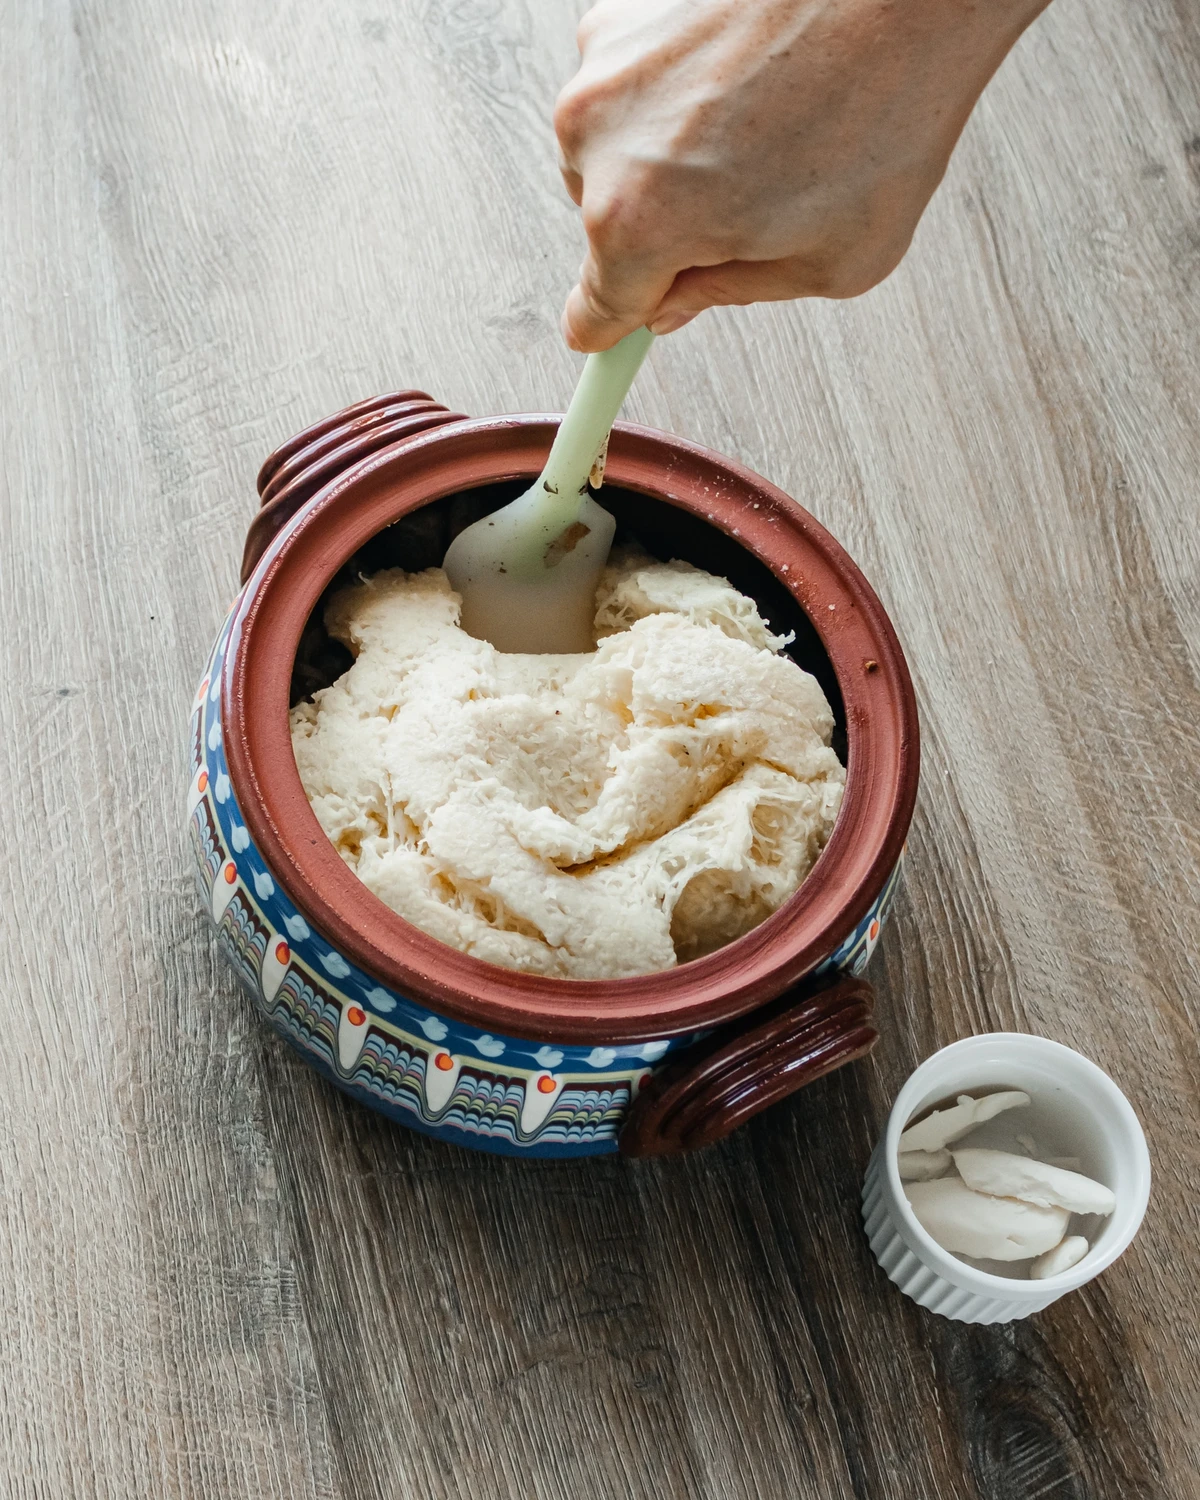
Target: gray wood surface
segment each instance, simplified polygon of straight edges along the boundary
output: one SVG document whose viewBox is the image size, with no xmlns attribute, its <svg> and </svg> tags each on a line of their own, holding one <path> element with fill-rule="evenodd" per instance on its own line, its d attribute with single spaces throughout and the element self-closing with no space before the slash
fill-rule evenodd
<svg viewBox="0 0 1200 1500">
<path fill-rule="evenodd" d="M 871 1059 L 812 1088 L 707 1155 L 667 1163 L 517 1164 L 439 1146 L 349 1106 L 264 1031 L 217 957 L 188 874 L 181 826 L 186 712 L 211 639 L 233 592 L 258 462 L 282 437 L 357 398 L 413 382 L 468 413 L 561 408 L 577 364 L 556 336 L 558 308 L 582 249 L 576 214 L 558 185 L 548 108 L 573 63 L 574 0 L 290 0 L 4 0 L 0 7 L 0 418 L 4 437 L 0 716 L 0 1493 L 7 1497 L 669 1497 L 690 1500 L 934 1500 L 1200 1496 L 1198 1051 L 1200 488 L 1200 13 L 1193 0 L 1060 0 L 1020 45 L 980 107 L 907 262 L 885 286 L 853 305 L 800 304 L 712 314 L 655 347 L 632 413 L 736 455 L 787 488 L 847 542 L 891 608 L 913 664 L 924 720 L 925 771 L 904 896 L 873 971 L 882 994 L 882 1045 Z M 860 1175 L 891 1097 L 915 1062 L 952 1038 L 996 1027 L 1035 1030 L 1080 1048 L 1116 1076 L 1145 1120 L 1157 1176 L 1142 1236 L 1106 1276 L 1026 1324 L 976 1330 L 935 1320 L 901 1299 L 874 1266 L 857 1222 Z"/>
</svg>

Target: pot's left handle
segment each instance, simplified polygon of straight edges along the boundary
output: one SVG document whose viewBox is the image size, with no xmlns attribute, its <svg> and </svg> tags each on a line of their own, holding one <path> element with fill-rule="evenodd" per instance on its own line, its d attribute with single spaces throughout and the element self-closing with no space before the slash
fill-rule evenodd
<svg viewBox="0 0 1200 1500">
<path fill-rule="evenodd" d="M 767 1020 L 731 1036 L 728 1029 L 694 1046 L 645 1086 L 631 1107 L 620 1136 L 620 1151 L 629 1157 L 684 1153 L 719 1141 L 757 1113 L 823 1075 L 870 1052 L 878 1038 L 870 1020 L 875 996 L 869 983 L 859 978 L 841 977 L 814 993 L 810 985 L 775 1004 Z"/>
<path fill-rule="evenodd" d="M 355 463 L 382 448 L 428 429 L 464 419 L 461 414 L 451 412 L 422 391 L 406 390 L 362 401 L 309 427 L 276 449 L 264 463 L 257 480 L 261 508 L 248 529 L 242 563 L 241 582 L 246 582 L 274 537 L 312 495 Z"/>
</svg>

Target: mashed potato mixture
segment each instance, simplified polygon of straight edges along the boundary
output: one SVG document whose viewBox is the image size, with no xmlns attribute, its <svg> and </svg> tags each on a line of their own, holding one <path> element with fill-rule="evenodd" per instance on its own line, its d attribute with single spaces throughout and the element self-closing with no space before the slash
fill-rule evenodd
<svg viewBox="0 0 1200 1500">
<path fill-rule="evenodd" d="M 326 627 L 356 658 L 343 677 L 291 711 L 291 733 L 298 769 L 315 814 L 338 851 L 367 887 L 402 917 L 441 941 L 489 962 L 532 973 L 576 979 L 605 979 L 663 970 L 711 951 L 754 928 L 799 887 L 830 835 L 843 793 L 844 770 L 830 744 L 834 715 L 817 681 L 786 657 L 752 602 L 721 579 L 679 562 L 662 564 L 632 551 L 615 554 L 597 590 L 596 651 L 572 656 L 505 655 L 458 628 L 459 601 L 440 568 L 417 574 L 388 570 L 338 592 L 326 609 Z"/>
</svg>

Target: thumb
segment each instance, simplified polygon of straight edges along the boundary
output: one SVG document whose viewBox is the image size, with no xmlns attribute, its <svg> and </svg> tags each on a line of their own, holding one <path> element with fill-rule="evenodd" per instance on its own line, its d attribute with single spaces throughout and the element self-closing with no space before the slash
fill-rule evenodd
<svg viewBox="0 0 1200 1500">
<path fill-rule="evenodd" d="M 610 348 L 626 335 L 644 325 L 671 287 L 674 277 L 670 269 L 643 256 L 610 254 L 600 257 L 592 245 L 583 263 L 578 283 L 568 296 L 562 319 L 562 331 L 569 347 L 584 352 L 595 352 Z"/>
</svg>

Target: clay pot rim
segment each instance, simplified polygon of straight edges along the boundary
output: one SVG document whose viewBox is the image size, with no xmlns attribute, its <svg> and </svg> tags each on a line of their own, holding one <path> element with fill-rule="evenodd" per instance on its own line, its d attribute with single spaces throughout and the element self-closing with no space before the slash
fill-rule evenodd
<svg viewBox="0 0 1200 1500">
<path fill-rule="evenodd" d="M 838 542 L 791 498 L 747 468 L 673 435 L 622 423 L 613 429 L 605 481 L 664 501 L 711 523 L 766 564 L 812 619 L 842 690 L 849 749 L 846 792 L 834 833 L 809 877 L 791 899 L 750 934 L 708 956 L 660 973 L 608 981 L 550 979 L 494 966 L 449 947 L 403 920 L 363 886 L 329 842 L 308 804 L 292 754 L 287 719 L 291 673 L 301 632 L 325 585 L 364 542 L 407 512 L 453 493 L 538 474 L 557 425 L 557 415 L 522 414 L 452 423 L 373 453 L 322 487 L 273 540 L 239 599 L 229 637 L 222 694 L 226 755 L 242 818 L 272 873 L 305 919 L 343 955 L 381 983 L 451 1018 L 505 1035 L 572 1044 L 648 1041 L 727 1023 L 780 994 L 832 953 L 863 919 L 901 853 L 915 801 L 920 757 L 915 695 L 895 632 L 871 586 Z"/>
</svg>

